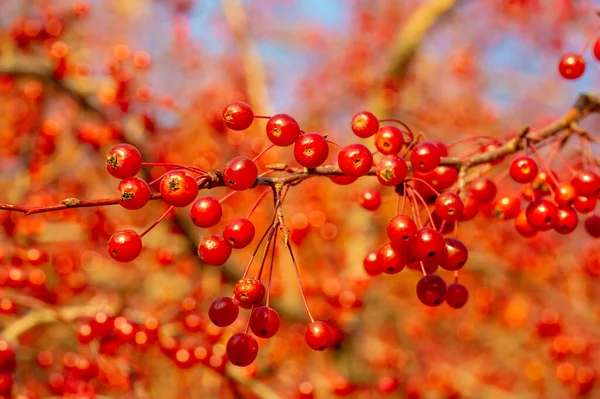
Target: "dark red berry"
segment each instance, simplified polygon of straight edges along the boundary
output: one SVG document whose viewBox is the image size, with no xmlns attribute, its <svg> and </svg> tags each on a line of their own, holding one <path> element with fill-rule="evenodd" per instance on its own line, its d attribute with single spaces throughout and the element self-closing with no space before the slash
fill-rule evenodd
<svg viewBox="0 0 600 399">
<path fill-rule="evenodd" d="M 363 264 L 365 272 L 370 276 L 376 276 L 382 273 L 381 267 L 378 261 L 378 252 L 372 251 L 367 254 L 363 260 Z"/>
<path fill-rule="evenodd" d="M 413 219 L 408 216 L 404 215 L 397 215 L 391 219 L 386 229 L 387 235 L 393 245 L 396 247 L 400 246 L 406 248 L 408 243 L 409 239 L 415 235 L 417 231 L 417 226 Z"/>
<path fill-rule="evenodd" d="M 239 279 L 234 288 L 234 294 L 235 298 L 241 307 L 248 309 L 252 308 L 252 306 L 257 306 L 261 304 L 265 295 L 265 288 L 261 281 L 252 277 Z"/>
<path fill-rule="evenodd" d="M 343 173 L 348 176 L 357 177 L 366 175 L 373 165 L 373 156 L 367 147 L 361 144 L 351 144 L 341 150 L 338 156 L 338 164 Z"/>
<path fill-rule="evenodd" d="M 530 157 L 526 156 L 522 156 L 517 158 L 512 161 L 510 168 L 510 175 L 513 180 L 519 183 L 523 184 L 531 182 L 536 178 L 538 171 L 538 167 L 536 162 Z"/>
<path fill-rule="evenodd" d="M 414 170 L 424 174 L 432 171 L 439 166 L 441 157 L 439 149 L 433 142 L 423 142 L 416 145 L 413 149 L 410 156 L 410 162 Z"/>
<path fill-rule="evenodd" d="M 378 162 L 376 166 L 376 176 L 380 183 L 385 186 L 395 186 L 403 182 L 407 175 L 408 171 L 408 167 L 405 160 L 396 155 L 387 155 Z"/>
<path fill-rule="evenodd" d="M 219 266 L 225 263 L 231 254 L 231 248 L 221 236 L 213 235 L 203 239 L 198 246 L 198 256 L 203 263 L 214 266 Z"/>
<path fill-rule="evenodd" d="M 445 241 L 443 236 L 436 230 L 429 228 L 421 228 L 416 232 L 414 236 L 409 239 L 408 246 L 413 257 L 417 260 L 421 261 L 441 256 L 445 250 Z"/>
<path fill-rule="evenodd" d="M 305 333 L 305 340 L 309 347 L 314 350 L 321 351 L 326 349 L 330 345 L 332 336 L 330 327 L 325 323 L 321 321 L 315 321 L 307 326 Z"/>
<path fill-rule="evenodd" d="M 557 216 L 557 207 L 551 202 L 545 199 L 541 199 L 530 203 L 526 210 L 527 219 L 530 225 L 540 231 L 546 231 L 552 229 Z"/>
<path fill-rule="evenodd" d="M 445 238 L 445 252 L 440 256 L 440 260 L 439 265 L 443 268 L 450 271 L 455 271 L 461 269 L 466 263 L 468 259 L 468 250 L 466 246 L 460 240 L 452 238 Z"/>
<path fill-rule="evenodd" d="M 522 236 L 527 237 L 532 237 L 536 235 L 537 229 L 530 224 L 527 217 L 526 210 L 524 209 L 519 212 L 519 213 L 515 219 L 515 228 Z"/>
<path fill-rule="evenodd" d="M 122 179 L 135 176 L 140 171 L 142 164 L 142 156 L 137 148 L 129 144 L 119 144 L 113 147 L 107 154 L 106 165 L 107 171 L 113 176 L 117 178 Z"/>
<path fill-rule="evenodd" d="M 265 306 L 259 306 L 254 309 L 250 317 L 250 328 L 255 335 L 261 338 L 270 338 L 278 332 L 280 325 L 280 318 L 277 312 L 272 308 Z"/>
<path fill-rule="evenodd" d="M 584 214 L 594 211 L 597 204 L 597 199 L 592 197 L 587 197 L 579 196 L 575 198 L 573 205 L 579 213 Z"/>
<path fill-rule="evenodd" d="M 11 373 L 4 372 L 0 372 L 0 395 L 3 395 L 2 398 L 7 397 L 11 394 L 14 382 Z"/>
<path fill-rule="evenodd" d="M 323 164 L 327 160 L 329 153 L 329 147 L 326 139 L 321 135 L 317 133 L 307 133 L 297 138 L 294 147 L 294 156 L 297 162 L 301 165 L 308 168 L 315 168 Z"/>
<path fill-rule="evenodd" d="M 387 274 L 394 274 L 398 273 L 403 270 L 407 262 L 405 251 L 400 250 L 396 251 L 392 246 L 391 241 L 382 246 L 379 250 L 377 254 L 377 262 L 381 270 L 382 271 Z"/>
<path fill-rule="evenodd" d="M 357 136 L 361 138 L 367 138 L 372 136 L 378 132 L 379 126 L 379 121 L 375 115 L 367 111 L 362 111 L 364 112 L 359 112 L 354 115 L 351 122 L 351 126 L 353 133 Z"/>
<path fill-rule="evenodd" d="M 195 225 L 199 227 L 206 228 L 211 227 L 219 223 L 223 214 L 221 205 L 219 201 L 213 197 L 209 196 L 205 196 L 197 199 L 192 205 L 190 211 L 190 218 Z"/>
<path fill-rule="evenodd" d="M 117 189 L 117 197 L 119 200 L 119 204 L 124 208 L 130 210 L 135 210 L 143 208 L 149 201 L 151 193 L 147 182 L 137 177 L 132 177 L 121 180 Z"/>
<path fill-rule="evenodd" d="M 348 185 L 354 183 L 357 179 L 357 177 L 342 175 L 332 175 L 331 177 L 330 175 L 330 180 L 339 185 Z"/>
<path fill-rule="evenodd" d="M 582 76 L 586 68 L 586 64 L 582 56 L 578 54 L 574 53 L 569 53 L 562 56 L 559 62 L 558 67 L 559 73 L 566 79 L 572 80 L 578 78 Z"/>
<path fill-rule="evenodd" d="M 584 223 L 584 227 L 587 233 L 594 238 L 599 238 L 600 236 L 600 217 L 597 215 L 593 214 L 586 218 L 585 222 Z"/>
<path fill-rule="evenodd" d="M 161 180 L 159 188 L 163 199 L 167 204 L 178 207 L 183 207 L 192 203 L 196 197 L 198 192 L 198 186 L 194 178 L 188 175 L 184 171 L 178 170 L 173 170 L 175 171 L 168 172 Z"/>
<path fill-rule="evenodd" d="M 597 38 L 594 44 L 593 51 L 595 58 L 600 61 L 600 37 L 598 38 Z"/>
<path fill-rule="evenodd" d="M 457 283 L 455 283 L 448 286 L 446 292 L 446 303 L 451 307 L 455 309 L 461 308 L 465 305 L 468 300 L 468 295 L 469 297 L 468 291 L 466 287 Z"/>
<path fill-rule="evenodd" d="M 285 114 L 277 114 L 269 119 L 266 126 L 266 132 L 270 141 L 277 146 L 283 146 L 281 147 L 289 146 L 295 143 L 300 133 L 300 128 L 296 120 L 289 115 Z"/>
<path fill-rule="evenodd" d="M 495 201 L 492 210 L 493 215 L 500 220 L 508 220 L 513 219 L 517 217 L 520 211 L 520 198 L 512 196 L 506 196 L 508 197 L 503 197 Z"/>
<path fill-rule="evenodd" d="M 571 184 L 574 188 L 577 194 L 577 195 L 590 198 L 593 197 L 597 197 L 600 193 L 600 177 L 593 172 L 584 170 L 576 173 L 571 180 Z"/>
<path fill-rule="evenodd" d="M 16 356 L 14 347 L 8 341 L 4 339 L 0 339 L 0 372 L 4 372 L 11 373 L 15 371 L 16 367 Z"/>
<path fill-rule="evenodd" d="M 398 154 L 403 147 L 405 143 L 404 134 L 401 130 L 394 126 L 384 126 L 379 129 L 374 138 L 375 145 L 377 149 L 381 154 L 386 155 L 393 155 Z"/>
<path fill-rule="evenodd" d="M 128 229 L 123 229 L 125 230 L 118 231 L 111 236 L 108 242 L 108 252 L 112 258 L 120 262 L 128 262 L 137 258 L 141 252 L 142 248 L 142 240 L 139 234 L 137 234 L 134 230 Z"/>
<path fill-rule="evenodd" d="M 457 182 L 458 176 L 458 171 L 456 168 L 447 166 L 437 166 L 433 171 L 426 173 L 420 173 L 413 170 L 413 176 L 423 180 L 430 184 L 433 188 L 439 191 L 445 190 L 449 188 Z"/>
<path fill-rule="evenodd" d="M 252 222 L 246 218 L 239 217 L 234 219 L 228 223 L 223 232 L 223 237 L 228 244 L 233 248 L 239 249 L 248 246 L 254 238 L 255 234 L 255 228 Z"/>
<path fill-rule="evenodd" d="M 558 206 L 572 206 L 574 203 L 578 195 L 574 187 L 569 183 L 560 183 L 554 191 L 554 200 Z"/>
<path fill-rule="evenodd" d="M 237 318 L 239 314 L 239 306 L 232 298 L 228 297 L 221 297 L 212 302 L 209 309 L 208 313 L 209 317 L 213 324 L 219 327 L 225 327 L 231 325 Z"/>
<path fill-rule="evenodd" d="M 553 226 L 556 231 L 561 234 L 568 234 L 572 232 L 576 229 L 578 222 L 578 215 L 575 209 L 569 206 L 558 207 L 555 221 Z"/>
<path fill-rule="evenodd" d="M 258 175 L 258 169 L 255 163 L 250 159 L 244 156 L 240 156 L 230 160 L 225 166 L 223 174 L 223 179 L 226 186 L 232 189 L 240 191 L 248 189 L 255 185 Z"/>
<path fill-rule="evenodd" d="M 250 365 L 256 358 L 258 353 L 258 344 L 255 338 L 245 333 L 237 333 L 232 336 L 229 339 L 226 346 L 226 351 L 229 361 L 236 366 L 243 367 Z"/>
<path fill-rule="evenodd" d="M 437 275 L 433 274 L 430 274 L 422 277 L 419 281 L 416 289 L 419 300 L 426 306 L 433 307 L 441 305 L 445 301 L 447 287 L 445 281 Z"/>
<path fill-rule="evenodd" d="M 451 192 L 445 192 L 438 196 L 435 202 L 435 209 L 439 217 L 443 220 L 449 222 L 453 222 L 459 220 L 462 216 L 464 210 L 464 206 L 463 202 L 458 195 Z"/>
<path fill-rule="evenodd" d="M 374 190 L 368 190 L 363 192 L 359 199 L 359 204 L 365 209 L 372 211 L 378 209 L 381 204 L 381 196 L 379 192 Z"/>
<path fill-rule="evenodd" d="M 253 111 L 249 104 L 240 101 L 236 101 L 228 104 L 224 109 L 222 115 L 223 121 L 226 126 L 231 129 L 238 131 L 247 129 L 252 124 L 254 116 Z"/>
<path fill-rule="evenodd" d="M 497 190 L 496 184 L 488 178 L 478 178 L 472 182 L 469 190 L 469 194 L 473 196 L 477 201 L 482 204 L 486 204 L 492 202 L 496 196 Z"/>
</svg>

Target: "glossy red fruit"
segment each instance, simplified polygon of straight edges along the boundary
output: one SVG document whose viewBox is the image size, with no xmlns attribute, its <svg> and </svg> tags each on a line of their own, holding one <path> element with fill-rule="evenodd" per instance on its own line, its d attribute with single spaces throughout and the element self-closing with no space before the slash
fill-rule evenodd
<svg viewBox="0 0 600 399">
<path fill-rule="evenodd" d="M 441 157 L 439 149 L 433 142 L 423 142 L 416 145 L 413 149 L 410 156 L 410 162 L 414 170 L 424 174 L 432 171 L 439 166 Z"/>
<path fill-rule="evenodd" d="M 551 202 L 545 199 L 541 199 L 530 203 L 526 210 L 527 219 L 530 225 L 534 227 L 536 230 L 545 231 L 552 229 L 557 216 L 557 207 Z"/>
<path fill-rule="evenodd" d="M 137 258 L 141 252 L 142 248 L 142 240 L 139 234 L 138 234 L 133 230 L 129 229 L 125 229 L 116 232 L 111 236 L 108 242 L 108 252 L 113 259 L 120 262 L 128 262 Z"/>
<path fill-rule="evenodd" d="M 593 51 L 595 58 L 600 61 L 600 37 L 598 38 L 597 38 L 594 44 Z"/>
<path fill-rule="evenodd" d="M 119 200 L 119 205 L 128 210 L 135 210 L 143 208 L 149 201 L 151 193 L 147 182 L 137 177 L 129 177 L 131 178 L 122 179 L 117 188 L 117 197 Z"/>
<path fill-rule="evenodd" d="M 220 202 L 212 196 L 205 196 L 197 199 L 192 205 L 190 211 L 190 218 L 195 225 L 202 228 L 206 228 L 214 226 L 220 222 L 223 212 Z"/>
<path fill-rule="evenodd" d="M 277 312 L 273 308 L 266 306 L 259 306 L 254 309 L 250 317 L 250 328 L 255 335 L 261 338 L 271 338 L 278 332 L 280 325 L 280 318 Z"/>
<path fill-rule="evenodd" d="M 468 250 L 466 246 L 460 240 L 452 238 L 445 238 L 445 253 L 440 256 L 439 266 L 447 270 L 452 271 L 460 270 L 466 263 L 468 259 Z"/>
<path fill-rule="evenodd" d="M 261 304 L 265 295 L 265 288 L 261 281 L 252 277 L 239 279 L 234 288 L 234 294 L 235 298 L 241 307 L 248 309 L 252 308 L 252 306 L 257 306 Z"/>
<path fill-rule="evenodd" d="M 353 133 L 357 136 L 361 138 L 367 138 L 372 136 L 378 132 L 379 126 L 379 121 L 375 115 L 367 111 L 362 111 L 364 112 L 359 112 L 354 115 L 351 121 L 351 126 Z"/>
<path fill-rule="evenodd" d="M 159 188 L 163 199 L 167 204 L 178 207 L 183 207 L 189 205 L 194 201 L 198 193 L 198 186 L 194 178 L 188 175 L 184 171 L 178 170 L 174 170 L 167 173 L 161 180 Z"/>
<path fill-rule="evenodd" d="M 417 260 L 422 261 L 433 258 L 437 258 L 443 254 L 445 250 L 445 240 L 441 233 L 431 228 L 421 228 L 416 232 L 414 236 L 409 239 L 408 244 L 409 249 L 413 257 Z"/>
<path fill-rule="evenodd" d="M 574 203 L 578 195 L 573 186 L 569 183 L 560 183 L 554 191 L 554 200 L 558 206 L 572 206 Z"/>
<path fill-rule="evenodd" d="M 106 160 L 106 167 L 108 172 L 113 176 L 117 178 L 122 179 L 135 176 L 140 171 L 142 164 L 142 156 L 137 148 L 129 144 L 119 144 L 115 146 L 108 152 Z"/>
<path fill-rule="evenodd" d="M 237 318 L 239 314 L 239 306 L 232 298 L 228 297 L 221 297 L 212 302 L 209 308 L 208 313 L 209 318 L 213 324 L 219 327 L 225 327 L 231 325 Z"/>
<path fill-rule="evenodd" d="M 573 205 L 578 212 L 582 214 L 586 214 L 590 212 L 594 211 L 597 204 L 597 199 L 592 197 L 587 197 L 579 196 L 575 198 Z"/>
<path fill-rule="evenodd" d="M 447 222 L 452 222 L 460 220 L 463 214 L 464 210 L 464 203 L 457 194 L 450 192 L 445 192 L 438 196 L 435 202 L 435 209 L 439 217 L 443 220 Z"/>
<path fill-rule="evenodd" d="M 536 178 L 538 171 L 538 167 L 536 162 L 530 157 L 526 156 L 522 156 L 513 160 L 510 166 L 509 172 L 512 179 L 518 183 L 524 184 L 531 182 Z"/>
<path fill-rule="evenodd" d="M 378 256 L 377 257 L 378 252 L 372 251 L 367 254 L 363 260 L 363 266 L 366 273 L 370 276 L 376 276 L 382 273 L 381 267 L 377 260 Z"/>
<path fill-rule="evenodd" d="M 373 165 L 373 156 L 367 147 L 361 144 L 351 144 L 342 149 L 338 155 L 338 164 L 343 173 L 348 176 L 357 177 L 363 176 L 367 174 Z"/>
<path fill-rule="evenodd" d="M 398 215 L 393 217 L 388 224 L 386 231 L 387 235 L 391 242 L 395 247 L 400 246 L 406 248 L 408 243 L 409 239 L 415 235 L 417 231 L 417 226 L 413 219 L 406 215 Z"/>
<path fill-rule="evenodd" d="M 502 220 L 508 220 L 513 219 L 517 217 L 520 211 L 520 198 L 512 196 L 506 196 L 508 197 L 503 197 L 495 201 L 492 209 L 492 213 L 497 219 Z"/>
<path fill-rule="evenodd" d="M 212 235 L 205 238 L 198 244 L 198 256 L 203 263 L 214 266 L 219 266 L 225 263 L 229 257 L 232 249 L 222 237 L 216 235 Z"/>
<path fill-rule="evenodd" d="M 586 231 L 591 237 L 595 238 L 599 238 L 600 236 L 600 217 L 597 215 L 593 214 L 586 218 L 585 222 L 584 223 L 584 227 Z"/>
<path fill-rule="evenodd" d="M 14 346 L 4 339 L 0 339 L 0 371 L 10 373 L 14 372 L 16 368 L 16 356 Z"/>
<path fill-rule="evenodd" d="M 592 171 L 583 170 L 576 173 L 571 180 L 571 184 L 574 188 L 578 196 L 589 197 L 587 198 L 597 197 L 600 193 L 600 177 Z"/>
<path fill-rule="evenodd" d="M 255 228 L 252 222 L 246 218 L 239 217 L 230 221 L 225 228 L 223 232 L 223 237 L 230 246 L 237 249 L 244 248 L 250 244 L 254 238 L 255 234 Z"/>
<path fill-rule="evenodd" d="M 377 254 L 377 262 L 380 268 L 384 273 L 389 274 L 394 274 L 398 273 L 403 270 L 407 262 L 407 258 L 405 252 L 401 250 L 396 251 L 392 246 L 393 245 L 389 242 L 382 246 L 379 250 Z"/>
<path fill-rule="evenodd" d="M 468 300 L 469 295 L 466 287 L 457 283 L 455 283 L 448 286 L 446 292 L 446 303 L 451 307 L 455 309 L 460 309 L 465 305 Z"/>
<path fill-rule="evenodd" d="M 13 385 L 14 382 L 11 374 L 6 372 L 0 372 L 0 395 L 10 395 L 12 391 Z"/>
<path fill-rule="evenodd" d="M 243 367 L 250 365 L 256 359 L 258 352 L 258 344 L 255 338 L 245 333 L 237 333 L 232 336 L 229 339 L 226 346 L 226 351 L 229 361 L 236 366 Z"/>
<path fill-rule="evenodd" d="M 228 104 L 224 109 L 222 113 L 223 123 L 229 128 L 237 131 L 244 130 L 251 126 L 254 116 L 253 111 L 249 104 L 240 101 L 236 101 Z"/>
<path fill-rule="evenodd" d="M 250 159 L 244 156 L 240 156 L 232 159 L 226 164 L 223 173 L 223 179 L 226 186 L 232 189 L 240 191 L 248 189 L 255 185 L 258 175 L 258 169 L 255 163 Z"/>
<path fill-rule="evenodd" d="M 524 237 L 532 237 L 536 235 L 537 229 L 530 224 L 527 217 L 526 210 L 524 209 L 519 212 L 519 213 L 515 219 L 515 229 Z"/>
<path fill-rule="evenodd" d="M 487 178 L 478 178 L 471 183 L 469 190 L 469 194 L 473 196 L 479 203 L 484 204 L 489 203 L 493 201 L 497 193 L 497 188 L 495 183 L 491 180 Z"/>
<path fill-rule="evenodd" d="M 407 175 L 408 171 L 408 167 L 405 160 L 395 155 L 387 155 L 378 162 L 376 166 L 376 175 L 379 182 L 385 186 L 395 186 L 403 182 Z"/>
<path fill-rule="evenodd" d="M 294 146 L 294 156 L 297 162 L 301 165 L 308 168 L 315 168 L 323 164 L 327 159 L 329 155 L 329 146 L 326 139 L 321 135 L 317 133 L 308 133 L 298 137 Z"/>
<path fill-rule="evenodd" d="M 378 209 L 381 204 L 381 196 L 379 192 L 374 190 L 367 190 L 360 195 L 359 200 L 359 204 L 365 209 L 372 211 Z"/>
<path fill-rule="evenodd" d="M 433 171 L 426 173 L 420 173 L 413 170 L 413 176 L 421 179 L 429 183 L 432 187 L 438 191 L 443 191 L 449 188 L 457 182 L 458 176 L 458 171 L 456 168 L 448 166 L 437 166 Z"/>
<path fill-rule="evenodd" d="M 283 147 L 293 145 L 300 135 L 300 128 L 296 120 L 289 115 L 285 114 L 277 114 L 269 119 L 266 126 L 266 132 L 269 139 L 274 145 Z"/>
<path fill-rule="evenodd" d="M 445 281 L 437 275 L 433 274 L 430 274 L 422 277 L 419 281 L 416 289 L 419 300 L 426 306 L 433 307 L 441 305 L 445 301 L 447 287 Z"/>
<path fill-rule="evenodd" d="M 585 71 L 586 65 L 585 61 L 581 55 L 574 53 L 567 53 L 561 57 L 558 66 L 558 70 L 561 75 L 566 79 L 572 80 L 581 77 Z"/>
<path fill-rule="evenodd" d="M 330 180 L 335 183 L 339 185 L 347 185 L 351 184 L 357 180 L 357 177 L 348 176 L 344 175 L 332 175 L 334 176 L 330 176 Z"/>
<path fill-rule="evenodd" d="M 315 350 L 320 351 L 324 350 L 330 345 L 332 336 L 330 327 L 324 322 L 320 321 L 314 321 L 308 325 L 305 334 L 305 340 L 307 344 L 311 349 Z"/>
<path fill-rule="evenodd" d="M 578 222 L 578 215 L 575 209 L 569 206 L 565 206 L 561 207 L 558 207 L 557 212 L 556 218 L 554 222 L 554 230 L 561 234 L 568 234 L 572 232 L 576 229 Z"/>
<path fill-rule="evenodd" d="M 395 126 L 384 126 L 379 129 L 374 138 L 375 145 L 377 149 L 381 154 L 386 155 L 393 155 L 398 154 L 403 147 L 405 143 L 404 136 L 403 132 Z"/>
</svg>

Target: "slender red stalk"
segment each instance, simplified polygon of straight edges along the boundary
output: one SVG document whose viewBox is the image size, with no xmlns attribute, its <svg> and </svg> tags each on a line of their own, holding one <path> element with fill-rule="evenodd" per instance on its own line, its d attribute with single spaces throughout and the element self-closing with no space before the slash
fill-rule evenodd
<svg viewBox="0 0 600 399">
<path fill-rule="evenodd" d="M 151 166 L 174 167 L 177 169 L 183 169 L 191 171 L 195 173 L 201 174 L 205 174 L 208 173 L 207 171 L 202 169 L 191 166 L 185 166 L 177 164 L 169 163 L 160 163 L 146 162 L 142 162 L 143 167 L 144 166 Z"/>
<path fill-rule="evenodd" d="M 266 194 L 272 189 L 268 188 L 264 190 L 259 197 L 255 202 L 253 206 L 250 210 L 246 217 L 246 219 L 250 219 L 250 218 L 252 214 L 266 195 Z"/>
<path fill-rule="evenodd" d="M 271 119 L 271 117 L 269 116 L 258 115 L 254 115 L 254 118 L 257 119 Z"/>
<path fill-rule="evenodd" d="M 482 136 L 475 136 L 462 139 L 447 146 L 448 149 L 452 148 L 459 145 L 473 141 L 478 140 L 484 139 L 492 141 L 496 141 L 502 143 L 497 138 L 490 136 L 484 135 L 480 135 Z"/>
<path fill-rule="evenodd" d="M 266 148 L 262 151 L 256 156 L 251 160 L 254 162 L 255 162 L 263 155 L 269 150 L 275 146 L 276 145 L 272 144 Z"/>
<path fill-rule="evenodd" d="M 311 322 L 312 324 L 314 321 L 314 319 L 311 313 L 307 302 L 302 284 L 299 268 L 297 265 L 291 246 L 290 242 L 288 241 L 287 243 L 287 247 L 289 251 L 291 258 L 295 268 L 299 286 L 302 299 L 306 310 L 308 315 Z"/>
<path fill-rule="evenodd" d="M 271 288 L 273 272 L 274 262 L 276 250 L 276 248 L 277 232 L 275 232 L 274 242 L 275 242 L 272 248 L 271 258 L 270 262 L 269 271 L 269 276 L 267 285 L 267 289 L 266 306 L 269 307 L 270 302 Z"/>
<path fill-rule="evenodd" d="M 174 209 L 174 206 L 170 206 L 163 214 L 159 219 L 158 219 L 151 225 L 142 233 L 141 232 L 140 237 L 142 237 L 148 233 L 149 232 L 163 220 L 168 215 L 170 211 Z"/>
<path fill-rule="evenodd" d="M 409 180 L 418 181 L 425 184 L 428 187 L 437 195 L 439 196 L 440 194 L 433 186 L 426 181 L 422 179 L 414 177 L 406 177 L 405 181 L 406 180 Z"/>
</svg>

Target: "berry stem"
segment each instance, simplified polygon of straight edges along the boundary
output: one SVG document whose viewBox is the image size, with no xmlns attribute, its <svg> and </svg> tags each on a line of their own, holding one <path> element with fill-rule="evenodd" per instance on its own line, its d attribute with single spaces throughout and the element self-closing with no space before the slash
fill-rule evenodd
<svg viewBox="0 0 600 399">
<path fill-rule="evenodd" d="M 261 264 L 257 277 L 258 281 L 259 280 L 261 279 L 264 267 L 268 254 L 271 244 L 272 242 L 274 247 L 275 245 L 276 247 L 276 242 L 272 239 L 276 238 L 277 230 L 278 229 L 274 229 L 272 233 L 270 235 L 265 246 L 265 247 Z"/>
<path fill-rule="evenodd" d="M 195 173 L 202 174 L 207 174 L 208 172 L 202 169 L 191 166 L 183 166 L 178 164 L 168 163 L 160 163 L 146 162 L 142 162 L 142 166 L 173 167 L 177 169 L 184 169 Z"/>
<path fill-rule="evenodd" d="M 533 151 L 538 159 L 542 164 L 545 170 L 555 184 L 555 185 L 559 185 L 558 181 L 550 169 L 544 158 L 542 157 L 540 153 L 534 145 L 530 144 L 529 143 L 529 148 Z M 551 187 L 553 192 L 555 190 Z"/>
<path fill-rule="evenodd" d="M 327 142 L 339 148 L 340 150 L 344 148 L 341 145 L 336 142 L 332 140 L 326 139 Z"/>
<path fill-rule="evenodd" d="M 409 180 L 418 181 L 425 184 L 426 186 L 432 190 L 435 194 L 439 196 L 440 194 L 441 193 L 437 190 L 430 184 L 426 181 L 422 179 L 414 177 L 406 177 L 406 180 Z"/>
<path fill-rule="evenodd" d="M 272 144 L 266 148 L 253 158 L 252 161 L 255 162 L 263 155 L 269 150 L 275 146 L 276 145 Z"/>
<path fill-rule="evenodd" d="M 271 287 L 272 279 L 274 262 L 276 250 L 276 247 L 277 231 L 274 238 L 275 242 L 272 248 L 271 258 L 270 262 L 269 271 L 269 276 L 267 286 L 267 290 L 266 305 L 268 308 L 270 303 Z"/>
<path fill-rule="evenodd" d="M 410 186 L 410 191 L 411 195 L 415 196 L 421 201 L 430 221 L 432 228 L 435 228 L 431 213 L 430 212 L 426 202 L 422 196 L 415 190 L 411 187 Z"/>
<path fill-rule="evenodd" d="M 271 117 L 269 116 L 258 115 L 254 115 L 254 119 L 271 119 Z"/>
<path fill-rule="evenodd" d="M 448 150 L 456 146 L 473 141 L 479 140 L 483 139 L 493 141 L 501 141 L 496 138 L 491 136 L 483 135 L 479 136 L 475 136 L 462 139 L 447 146 Z M 503 143 L 499 143 L 500 146 Z"/>
<path fill-rule="evenodd" d="M 174 206 L 170 206 L 163 214 L 163 215 L 158 219 L 151 225 L 142 233 L 141 232 L 140 237 L 143 237 L 149 232 L 163 220 L 164 220 L 167 215 L 169 214 L 172 209 L 174 209 Z"/>
<path fill-rule="evenodd" d="M 246 217 L 246 219 L 250 219 L 251 216 L 260 203 L 271 189 L 269 188 L 268 188 L 264 190 L 259 197 L 255 202 L 253 206 L 250 210 Z"/>
<path fill-rule="evenodd" d="M 288 240 L 287 245 L 287 247 L 289 251 L 291 258 L 295 268 L 299 287 L 304 306 L 310 319 L 311 323 L 314 323 L 314 319 L 311 313 L 307 302 L 302 284 L 299 268 L 296 262 L 291 246 L 290 242 Z"/>
</svg>

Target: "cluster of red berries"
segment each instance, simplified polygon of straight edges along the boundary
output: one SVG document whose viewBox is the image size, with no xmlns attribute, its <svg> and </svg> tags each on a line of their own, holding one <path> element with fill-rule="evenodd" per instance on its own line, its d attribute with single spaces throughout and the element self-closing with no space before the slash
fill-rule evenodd
<svg viewBox="0 0 600 399">
<path fill-rule="evenodd" d="M 571 80 L 577 79 L 584 74 L 586 67 L 586 63 L 582 55 L 583 54 L 571 53 L 567 53 L 562 56 L 558 65 L 558 70 L 562 77 Z M 598 60 L 600 60 L 600 37 L 594 41 L 593 51 L 594 57 Z M 585 48 L 583 52 L 585 52 Z"/>
</svg>

